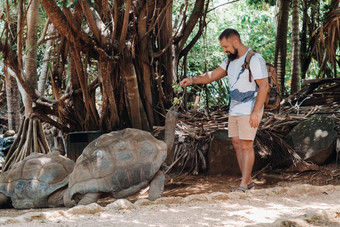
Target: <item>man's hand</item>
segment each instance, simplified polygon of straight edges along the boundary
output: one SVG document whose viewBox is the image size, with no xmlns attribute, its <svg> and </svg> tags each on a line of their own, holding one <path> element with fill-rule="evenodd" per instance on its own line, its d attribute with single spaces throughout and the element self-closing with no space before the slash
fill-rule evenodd
<svg viewBox="0 0 340 227">
<path fill-rule="evenodd" d="M 180 87 L 181 85 L 184 89 L 187 85 L 188 86 L 193 84 L 193 79 L 191 78 L 185 78 L 180 82 Z"/>
<path fill-rule="evenodd" d="M 215 70 L 207 72 L 199 76 L 194 77 L 190 78 L 186 78 L 184 79 L 180 82 L 180 86 L 185 87 L 194 84 L 207 84 L 220 79 L 226 76 L 226 72 L 223 68 L 219 67 L 215 69 Z M 195 83 L 194 81 L 195 79 Z"/>
<path fill-rule="evenodd" d="M 249 122 L 251 127 L 254 128 L 258 127 L 260 122 L 260 113 L 255 112 L 253 111 L 250 116 L 250 118 Z"/>
</svg>

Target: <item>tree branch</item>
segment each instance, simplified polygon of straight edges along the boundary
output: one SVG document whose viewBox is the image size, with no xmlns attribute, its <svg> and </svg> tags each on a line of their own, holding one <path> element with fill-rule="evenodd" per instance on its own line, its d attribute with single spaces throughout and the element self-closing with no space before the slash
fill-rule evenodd
<svg viewBox="0 0 340 227">
<path fill-rule="evenodd" d="M 162 10 L 155 21 L 145 34 L 141 39 L 141 40 L 145 38 L 152 30 L 153 32 L 153 30 L 157 24 L 162 15 L 166 12 L 167 8 L 169 7 L 173 0 L 172 0 L 167 3 L 167 4 Z"/>
<path fill-rule="evenodd" d="M 129 13 L 131 5 L 131 0 L 127 0 L 125 7 L 126 7 L 125 10 L 123 25 L 120 39 L 119 46 L 119 52 L 123 52 L 122 51 L 124 47 L 124 43 L 126 38 L 128 26 L 129 20 Z"/>
<path fill-rule="evenodd" d="M 199 29 L 196 35 L 195 36 L 185 48 L 181 51 L 180 52 L 179 59 L 184 56 L 186 56 L 191 49 L 195 44 L 197 41 L 201 36 L 203 32 L 203 30 L 206 25 L 205 21 L 208 10 L 209 0 L 208 0 L 206 4 L 204 13 L 203 18 L 200 18 Z"/>
<path fill-rule="evenodd" d="M 236 0 L 228 2 L 227 2 L 219 5 L 207 11 L 209 13 L 212 11 L 216 10 L 216 9 L 225 5 L 234 3 L 239 1 L 241 0 Z"/>
<path fill-rule="evenodd" d="M 82 8 L 82 10 L 90 28 L 97 40 L 100 45 L 103 46 L 105 43 L 105 38 L 101 36 L 103 35 L 101 33 L 102 31 L 98 28 L 97 23 L 100 23 L 103 30 L 105 27 L 104 23 L 100 20 L 99 16 L 97 17 L 95 17 L 95 12 L 94 11 L 89 5 L 87 1 L 80 1 L 80 4 Z"/>
<path fill-rule="evenodd" d="M 38 41 L 38 47 L 45 39 L 45 35 L 46 37 L 47 32 L 50 22 L 49 18 L 46 19 L 48 20 L 46 20 L 44 28 L 41 36 L 39 40 Z"/>
<path fill-rule="evenodd" d="M 49 18 L 52 22 L 58 31 L 64 36 L 71 42 L 73 43 L 77 42 L 77 38 L 75 37 L 72 29 L 67 21 L 67 20 L 65 16 L 58 6 L 56 1 L 52 0 L 41 0 L 41 4 L 42 4 Z"/>
<path fill-rule="evenodd" d="M 197 22 L 197 21 L 200 17 L 204 8 L 204 0 L 196 0 L 195 5 L 192 11 L 193 12 L 190 17 L 188 21 L 184 26 L 183 30 L 183 34 L 178 44 L 178 49 L 181 51 L 183 48 L 187 40 L 195 26 Z"/>
</svg>

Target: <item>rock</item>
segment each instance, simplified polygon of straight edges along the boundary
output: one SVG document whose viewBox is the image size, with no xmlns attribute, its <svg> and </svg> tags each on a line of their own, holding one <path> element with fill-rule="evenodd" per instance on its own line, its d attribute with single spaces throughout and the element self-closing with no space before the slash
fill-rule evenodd
<svg viewBox="0 0 340 227">
<path fill-rule="evenodd" d="M 223 192 L 214 192 L 210 194 L 209 197 L 213 200 L 228 200 L 230 198 L 228 194 Z"/>
<path fill-rule="evenodd" d="M 178 204 L 182 202 L 183 198 L 181 197 L 162 197 L 160 198 L 155 201 L 157 205 L 158 204 Z"/>
<path fill-rule="evenodd" d="M 125 199 L 119 199 L 115 201 L 114 202 L 107 205 L 106 208 L 109 209 L 114 209 L 118 210 L 125 209 L 132 209 L 136 208 L 136 205 Z"/>
<path fill-rule="evenodd" d="M 300 123 L 293 128 L 288 134 L 285 139 L 287 143 L 293 147 L 303 160 L 312 162 L 319 165 L 324 163 L 330 156 L 334 150 L 334 141 L 338 133 L 335 130 L 335 125 L 334 121 L 330 118 L 322 115 L 315 115 Z"/>
<path fill-rule="evenodd" d="M 67 213 L 75 215 L 86 214 L 94 214 L 99 212 L 103 212 L 104 210 L 105 209 L 96 203 L 92 203 L 85 206 L 86 205 L 79 205 L 68 210 Z"/>
<path fill-rule="evenodd" d="M 228 137 L 228 130 L 218 130 L 213 133 L 213 137 L 211 141 L 209 150 L 208 155 L 208 174 L 211 175 L 221 174 L 236 175 L 240 175 L 241 173 L 238 164 L 235 151 L 233 147 L 231 138 Z M 255 161 L 253 171 L 259 170 L 265 166 L 266 162 L 256 151 L 255 154 Z"/>
<path fill-rule="evenodd" d="M 147 199 L 141 199 L 137 200 L 134 204 L 134 205 L 139 206 L 146 206 L 155 204 L 155 201 L 151 201 Z"/>
<path fill-rule="evenodd" d="M 272 222 L 272 226 L 288 227 L 295 226 L 301 227 L 318 226 L 339 226 L 340 224 L 340 218 L 339 213 L 337 210 L 331 209 L 332 210 L 324 211 L 317 211 L 307 212 L 306 214 L 302 215 L 292 218 L 284 217 L 277 220 L 273 223 Z"/>
<path fill-rule="evenodd" d="M 195 202 L 208 201 L 212 199 L 205 195 L 202 195 L 198 194 L 199 195 L 190 195 L 184 198 L 183 201 L 185 203 Z"/>
</svg>

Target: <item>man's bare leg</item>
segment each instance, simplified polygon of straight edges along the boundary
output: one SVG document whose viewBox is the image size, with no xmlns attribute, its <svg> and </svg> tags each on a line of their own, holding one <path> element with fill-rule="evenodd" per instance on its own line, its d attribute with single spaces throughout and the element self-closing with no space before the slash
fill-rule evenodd
<svg viewBox="0 0 340 227">
<path fill-rule="evenodd" d="M 253 166 L 254 165 L 255 157 L 253 147 L 253 141 L 249 140 L 240 140 L 239 137 L 233 137 L 232 140 L 234 148 L 235 149 L 238 162 L 240 170 L 241 170 L 242 178 L 240 185 L 241 186 L 245 188 L 249 187 L 248 186 L 252 181 L 251 175 Z"/>
<path fill-rule="evenodd" d="M 253 141 L 251 140 L 240 140 L 240 143 L 242 151 L 242 166 L 241 164 L 242 170 L 242 179 L 240 185 L 241 186 L 245 188 L 249 187 L 248 186 L 252 181 L 251 175 L 255 159 L 255 156 L 253 146 Z"/>
<path fill-rule="evenodd" d="M 243 166 L 242 153 L 241 142 L 239 138 L 240 137 L 232 137 L 232 140 L 233 146 L 235 150 L 238 163 L 241 173 L 241 175 L 243 170 Z"/>
</svg>

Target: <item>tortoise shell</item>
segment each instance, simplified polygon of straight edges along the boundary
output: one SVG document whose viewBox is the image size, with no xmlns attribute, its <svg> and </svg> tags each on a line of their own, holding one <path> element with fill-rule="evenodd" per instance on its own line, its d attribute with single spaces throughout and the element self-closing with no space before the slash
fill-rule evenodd
<svg viewBox="0 0 340 227">
<path fill-rule="evenodd" d="M 68 177 L 74 167 L 74 162 L 66 157 L 62 156 L 57 152 L 53 152 L 48 154 L 34 153 L 31 154 L 21 161 L 13 165 L 11 169 L 3 173 L 0 178 L 0 192 L 11 198 L 12 204 L 14 208 L 20 209 L 48 207 L 47 200 L 49 195 L 68 184 Z"/>
<path fill-rule="evenodd" d="M 111 192 L 115 198 L 120 192 L 130 190 L 129 194 L 133 194 L 147 185 L 159 169 L 166 158 L 167 154 L 167 145 L 162 141 L 156 139 L 148 132 L 136 129 L 128 128 L 120 131 L 115 131 L 102 135 L 88 145 L 79 157 L 76 162 L 74 170 L 70 176 L 69 187 L 69 195 L 71 200 L 76 193 L 81 194 L 103 192 Z"/>
</svg>

